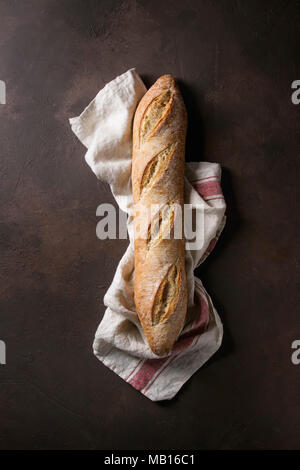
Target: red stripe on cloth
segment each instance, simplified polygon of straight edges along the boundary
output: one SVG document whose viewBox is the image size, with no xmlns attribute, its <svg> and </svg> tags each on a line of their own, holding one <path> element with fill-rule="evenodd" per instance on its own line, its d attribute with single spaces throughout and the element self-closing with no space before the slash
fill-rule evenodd
<svg viewBox="0 0 300 470">
<path fill-rule="evenodd" d="M 200 327 L 199 327 L 196 333 L 196 336 L 197 338 L 195 342 L 195 346 L 198 343 L 202 333 L 205 331 L 209 323 L 210 313 L 209 311 L 208 298 L 207 301 L 205 301 L 202 296 L 199 292 L 196 292 L 196 295 L 202 304 L 204 312 L 203 315 L 203 321 L 200 329 Z M 202 294 L 204 295 L 204 293 L 202 290 Z"/>
<path fill-rule="evenodd" d="M 213 250 L 218 240 L 218 238 L 216 237 L 211 240 L 207 249 L 204 256 L 208 256 Z"/>
<path fill-rule="evenodd" d="M 146 386 L 153 376 L 163 365 L 169 358 L 153 359 L 148 359 L 142 366 L 134 376 L 128 383 L 138 390 L 142 390 Z"/>
<path fill-rule="evenodd" d="M 219 180 L 215 180 L 211 181 L 207 181 L 200 183 L 195 184 L 195 188 L 200 195 L 204 198 L 206 198 L 210 196 L 216 196 L 223 195 Z"/>
<path fill-rule="evenodd" d="M 145 388 L 144 393 L 146 393 L 151 387 L 157 379 L 161 374 L 163 372 L 166 370 L 176 357 L 176 355 L 172 356 L 168 363 L 163 367 L 151 383 L 151 381 L 150 379 L 148 386 Z"/>
<path fill-rule="evenodd" d="M 197 298 L 199 302 L 199 310 L 200 308 L 199 316 L 195 324 L 191 330 L 180 336 L 180 337 L 176 342 L 172 354 L 172 361 L 178 354 L 180 352 L 191 346 L 196 336 L 201 335 L 205 329 L 209 318 L 209 311 L 208 304 L 200 294 L 196 293 Z M 170 357 L 158 359 L 150 359 L 146 361 L 136 373 L 128 382 L 135 388 L 141 391 L 149 384 L 147 390 L 150 388 L 162 371 L 166 369 L 169 365 L 169 363 L 164 367 L 165 362 L 169 361 Z M 151 384 L 149 383 L 153 377 L 163 366 L 163 368 Z"/>
<path fill-rule="evenodd" d="M 194 185 L 200 181 L 208 180 L 209 179 L 214 179 L 218 177 L 214 176 L 208 176 L 210 177 L 201 178 L 191 181 L 192 185 Z"/>
<path fill-rule="evenodd" d="M 218 196 L 220 197 L 208 197 L 204 198 L 206 202 L 207 201 L 211 201 L 220 199 L 224 200 L 224 197 L 222 196 Z"/>
<path fill-rule="evenodd" d="M 128 380 L 132 375 L 141 363 L 143 361 L 141 358 L 135 367 L 130 373 L 124 380 L 127 381 L 128 381 Z"/>
<path fill-rule="evenodd" d="M 180 336 L 175 346 L 181 341 L 183 341 L 188 337 L 202 334 L 205 330 L 209 320 L 209 307 L 207 302 L 202 296 L 202 295 L 195 290 L 195 294 L 200 306 L 200 313 L 196 323 L 195 324 L 192 328 L 192 329 Z"/>
</svg>

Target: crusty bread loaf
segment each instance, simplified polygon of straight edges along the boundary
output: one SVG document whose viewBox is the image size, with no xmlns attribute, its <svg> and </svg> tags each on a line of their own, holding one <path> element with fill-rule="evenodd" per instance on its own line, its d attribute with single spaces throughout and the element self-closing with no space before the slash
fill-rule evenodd
<svg viewBox="0 0 300 470">
<path fill-rule="evenodd" d="M 185 262 L 185 243 L 183 229 L 179 239 L 174 236 L 174 222 L 179 217 L 183 228 L 183 203 L 185 146 L 187 118 L 184 102 L 172 76 L 164 75 L 158 79 L 141 100 L 135 113 L 133 129 L 133 155 L 132 174 L 133 196 L 135 213 L 134 218 L 135 242 L 134 241 L 135 263 L 134 298 L 137 311 L 144 333 L 152 351 L 158 355 L 164 355 L 170 351 L 182 328 L 186 314 L 187 302 Z"/>
</svg>

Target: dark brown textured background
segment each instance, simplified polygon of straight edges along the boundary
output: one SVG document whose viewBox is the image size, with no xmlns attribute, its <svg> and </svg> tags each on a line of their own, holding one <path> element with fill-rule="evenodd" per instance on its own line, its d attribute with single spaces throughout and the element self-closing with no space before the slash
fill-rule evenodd
<svg viewBox="0 0 300 470">
<path fill-rule="evenodd" d="M 291 342 L 300 338 L 299 303 L 299 262 L 297 246 L 299 238 L 299 129 L 300 107 L 291 103 L 291 82 L 299 78 L 300 1 L 239 1 L 31 0 L 0 0 L 0 79 L 7 83 L 7 105 L 0 105 L 1 278 L 0 337 L 7 345 L 7 365 L 0 365 L 0 449 L 233 449 L 300 448 L 300 367 L 291 364 Z M 225 324 L 224 343 L 220 350 L 183 388 L 176 398 L 168 403 L 154 404 L 126 384 L 93 356 L 91 348 L 94 333 L 104 311 L 103 298 L 127 241 L 99 241 L 96 237 L 96 208 L 99 203 L 114 201 L 107 186 L 98 182 L 84 161 L 85 149 L 70 131 L 68 118 L 79 114 L 105 83 L 134 65 L 148 86 L 161 74 L 172 73 L 179 81 L 189 113 L 189 135 L 187 159 L 221 162 L 223 169 L 223 186 L 228 205 L 228 225 L 214 252 L 198 272 L 212 297 Z"/>
</svg>

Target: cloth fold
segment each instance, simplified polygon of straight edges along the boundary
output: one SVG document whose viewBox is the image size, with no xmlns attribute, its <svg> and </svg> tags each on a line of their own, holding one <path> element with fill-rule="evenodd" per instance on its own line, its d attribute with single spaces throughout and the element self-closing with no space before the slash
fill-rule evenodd
<svg viewBox="0 0 300 470">
<path fill-rule="evenodd" d="M 199 162 L 186 163 L 185 178 L 185 204 L 190 204 L 194 211 L 198 212 L 196 230 L 201 232 L 201 244 L 195 248 L 192 242 L 186 243 L 186 262 L 188 297 L 188 310 L 185 325 L 171 352 L 165 357 L 158 357 L 149 348 L 136 313 L 133 296 L 134 255 L 133 248 L 133 204 L 131 183 L 132 133 L 133 116 L 138 103 L 147 90 L 135 69 L 130 69 L 106 85 L 85 109 L 80 116 L 70 119 L 71 129 L 87 149 L 85 156 L 86 161 L 98 178 L 109 184 L 118 206 L 128 214 L 127 225 L 129 237 L 129 246 L 120 261 L 111 285 L 104 297 L 104 303 L 107 308 L 96 332 L 93 347 L 94 353 L 99 360 L 151 400 L 155 401 L 173 398 L 182 386 L 218 349 L 222 340 L 223 330 L 221 321 L 208 294 L 199 279 L 194 276 L 194 269 L 202 263 L 212 250 L 225 224 L 225 214 L 226 206 L 220 185 L 221 173 L 220 165 L 215 163 Z"/>
</svg>

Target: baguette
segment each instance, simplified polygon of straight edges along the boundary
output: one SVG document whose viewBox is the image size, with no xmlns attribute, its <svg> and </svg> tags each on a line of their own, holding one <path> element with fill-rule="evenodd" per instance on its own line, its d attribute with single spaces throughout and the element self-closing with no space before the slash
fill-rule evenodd
<svg viewBox="0 0 300 470">
<path fill-rule="evenodd" d="M 133 144 L 132 179 L 134 210 L 134 247 L 135 263 L 134 296 L 136 308 L 142 327 L 151 350 L 158 355 L 165 355 L 171 350 L 183 326 L 187 308 L 187 298 L 185 260 L 185 243 L 183 230 L 179 238 L 174 236 L 174 221 L 179 219 L 183 228 L 184 175 L 185 146 L 187 123 L 187 115 L 184 103 L 178 88 L 171 75 L 164 75 L 157 80 L 140 101 L 135 114 L 133 126 Z M 158 209 L 153 212 L 153 205 Z"/>
</svg>

